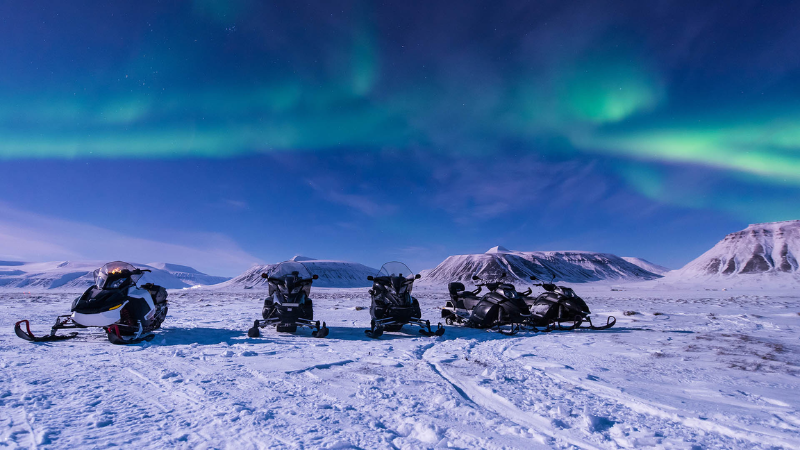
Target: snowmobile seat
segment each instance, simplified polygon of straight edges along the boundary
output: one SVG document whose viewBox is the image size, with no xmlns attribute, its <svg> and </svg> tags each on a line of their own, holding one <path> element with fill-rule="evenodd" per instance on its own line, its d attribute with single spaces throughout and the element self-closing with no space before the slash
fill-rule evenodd
<svg viewBox="0 0 800 450">
<path fill-rule="evenodd" d="M 167 297 L 167 293 L 166 289 L 161 286 L 155 285 L 151 283 L 147 283 L 141 286 L 143 288 L 150 292 L 156 305 L 166 303 Z"/>
<path fill-rule="evenodd" d="M 448 286 L 449 293 L 454 297 L 458 297 L 459 293 L 460 293 L 465 291 L 465 287 L 463 283 L 459 282 L 451 282 Z"/>
<path fill-rule="evenodd" d="M 466 291 L 463 283 L 457 282 L 450 282 L 448 288 L 452 300 L 457 308 L 471 310 L 480 302 L 480 298 L 470 291 Z"/>
</svg>

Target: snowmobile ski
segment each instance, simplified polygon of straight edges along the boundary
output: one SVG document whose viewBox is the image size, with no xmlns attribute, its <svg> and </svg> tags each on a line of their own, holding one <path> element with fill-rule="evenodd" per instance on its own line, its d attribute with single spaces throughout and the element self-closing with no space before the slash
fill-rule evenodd
<svg viewBox="0 0 800 450">
<path fill-rule="evenodd" d="M 312 336 L 318 338 L 322 338 L 326 337 L 329 333 L 329 329 L 327 327 L 325 322 L 324 321 L 320 327 L 320 321 L 316 321 L 316 329 L 312 331 Z"/>
<path fill-rule="evenodd" d="M 371 329 L 367 330 L 365 330 L 365 333 L 368 337 L 376 339 L 381 337 L 382 336 L 384 332 L 384 328 L 380 325 L 376 325 L 375 321 L 373 319 L 371 322 Z"/>
<path fill-rule="evenodd" d="M 152 340 L 155 336 L 155 334 L 141 332 L 129 337 L 125 336 L 121 333 L 118 325 L 111 325 L 106 330 L 108 339 L 112 344 L 119 345 L 128 345 L 135 344 Z"/>
<path fill-rule="evenodd" d="M 79 333 L 74 332 L 67 335 L 56 335 L 55 332 L 62 327 L 54 326 L 49 335 L 43 336 L 34 336 L 30 329 L 30 324 L 28 320 L 22 320 L 15 323 L 15 334 L 22 339 L 32 342 L 50 342 L 71 339 L 76 337 Z M 23 330 L 21 326 L 24 322 L 25 326 L 25 330 Z"/>
</svg>

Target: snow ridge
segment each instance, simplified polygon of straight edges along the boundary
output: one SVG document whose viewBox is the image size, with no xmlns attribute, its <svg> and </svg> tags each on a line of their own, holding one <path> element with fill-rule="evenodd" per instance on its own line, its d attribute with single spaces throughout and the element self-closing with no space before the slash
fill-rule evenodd
<svg viewBox="0 0 800 450">
<path fill-rule="evenodd" d="M 219 284 L 231 279 L 230 277 L 225 277 L 208 275 L 188 266 L 169 263 L 160 263 L 158 262 L 146 264 L 150 267 L 166 271 L 188 285 L 193 286 L 203 285 L 203 286 Z"/>
<path fill-rule="evenodd" d="M 621 258 L 643 269 L 655 274 L 659 275 L 663 275 L 672 270 L 668 268 L 651 262 L 642 258 L 632 257 L 623 257 Z"/>
</svg>

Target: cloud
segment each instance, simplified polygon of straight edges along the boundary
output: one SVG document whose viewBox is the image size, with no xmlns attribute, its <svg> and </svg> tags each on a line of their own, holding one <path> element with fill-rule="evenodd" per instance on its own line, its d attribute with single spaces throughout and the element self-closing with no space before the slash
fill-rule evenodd
<svg viewBox="0 0 800 450">
<path fill-rule="evenodd" d="M 193 242 L 192 246 L 157 241 L 145 238 L 126 235 L 94 225 L 60 219 L 16 209 L 0 202 L 0 258 L 5 259 L 30 261 L 67 260 L 125 260 L 143 263 L 158 261 L 188 265 L 210 274 L 233 276 L 261 260 L 243 250 L 229 238 L 221 234 L 211 233 L 186 233 L 184 237 Z"/>
<path fill-rule="evenodd" d="M 597 201 L 606 194 L 604 185 L 593 172 L 593 165 L 583 160 L 552 162 L 530 155 L 525 156 L 490 158 L 460 158 L 434 164 L 433 176 L 439 187 L 430 200 L 433 206 L 449 212 L 457 221 L 466 223 L 475 220 L 488 220 L 505 215 L 538 208 L 545 209 L 554 204 L 578 204 Z"/>
<path fill-rule="evenodd" d="M 315 180 L 305 179 L 309 186 L 323 198 L 330 202 L 343 205 L 360 212 L 371 217 L 376 217 L 391 214 L 397 211 L 397 206 L 385 201 L 375 200 L 371 195 L 347 193 L 342 192 L 343 188 L 339 187 L 341 183 L 330 179 L 320 180 Z"/>
</svg>

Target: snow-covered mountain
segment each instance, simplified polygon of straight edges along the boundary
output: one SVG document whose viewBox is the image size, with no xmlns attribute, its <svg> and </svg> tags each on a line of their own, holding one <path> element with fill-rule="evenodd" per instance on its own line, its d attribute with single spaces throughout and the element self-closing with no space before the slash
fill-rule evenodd
<svg viewBox="0 0 800 450">
<path fill-rule="evenodd" d="M 658 275 L 663 275 L 672 270 L 666 267 L 656 264 L 644 259 L 635 257 L 621 257 L 626 261 L 635 265 L 645 270 Z"/>
<path fill-rule="evenodd" d="M 168 272 L 185 283 L 193 286 L 200 285 L 212 285 L 224 282 L 231 279 L 231 277 L 225 277 L 208 275 L 197 270 L 191 267 L 182 265 L 167 263 L 156 262 L 146 264 L 150 267 L 162 270 Z"/>
<path fill-rule="evenodd" d="M 669 278 L 684 279 L 703 277 L 724 279 L 763 274 L 787 275 L 796 277 L 800 276 L 798 260 L 800 256 L 800 220 L 754 224 L 750 225 L 744 230 L 729 234 L 712 248 L 682 268 L 669 274 Z"/>
<path fill-rule="evenodd" d="M 37 290 L 46 289 L 83 290 L 94 283 L 93 271 L 109 261 L 61 261 L 34 263 L 27 263 L 0 261 L 0 289 L 26 289 Z M 149 269 L 153 272 L 145 274 L 141 279 L 141 283 L 151 282 L 169 289 L 184 288 L 199 284 L 201 279 L 218 279 L 225 280 L 226 278 L 210 276 L 197 271 L 190 267 L 164 263 L 162 268 L 143 264 L 131 263 L 136 267 Z M 196 278 L 190 280 L 179 275 L 184 273 L 191 274 Z"/>
<path fill-rule="evenodd" d="M 505 271 L 513 282 L 530 283 L 529 277 L 534 274 L 538 279 L 549 280 L 555 275 L 556 280 L 564 282 L 584 282 L 605 280 L 626 281 L 638 281 L 659 278 L 658 274 L 653 273 L 612 254 L 577 251 L 552 251 L 530 252 L 511 251 L 499 245 L 482 254 L 460 255 L 450 256 L 432 270 L 421 272 L 422 276 L 420 282 L 424 284 L 445 284 L 452 281 L 470 282 L 473 275 L 477 275 L 488 280 L 498 276 Z"/>
<path fill-rule="evenodd" d="M 319 260 L 298 255 L 289 260 L 303 264 L 311 273 L 316 275 L 320 278 L 312 283 L 316 287 L 338 287 L 342 288 L 353 287 L 365 287 L 373 285 L 366 277 L 377 274 L 378 270 L 357 263 L 332 260 Z M 215 286 L 215 288 L 225 290 L 236 289 L 267 289 L 267 281 L 260 276 L 275 264 L 267 265 L 255 265 L 240 275 L 230 280 Z"/>
</svg>

